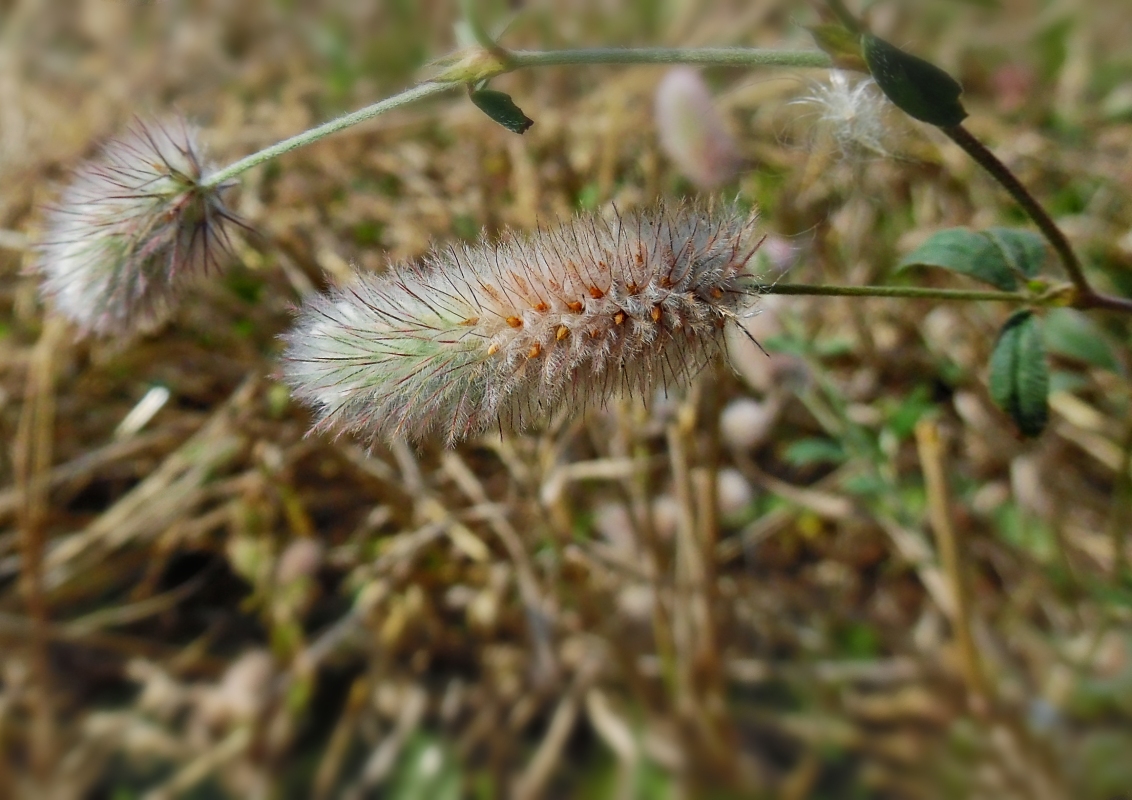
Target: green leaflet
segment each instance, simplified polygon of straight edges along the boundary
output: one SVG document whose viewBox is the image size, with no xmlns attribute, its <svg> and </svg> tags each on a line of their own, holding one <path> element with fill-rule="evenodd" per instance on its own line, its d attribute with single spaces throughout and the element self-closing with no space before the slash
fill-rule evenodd
<svg viewBox="0 0 1132 800">
<path fill-rule="evenodd" d="M 914 118 L 941 127 L 952 127 L 958 125 L 968 116 L 958 98 L 962 92 L 962 86 L 947 73 L 929 62 L 912 55 L 877 37 L 866 33 L 861 36 L 861 48 L 870 72 L 880 88 L 894 104 Z"/>
<path fill-rule="evenodd" d="M 899 262 L 898 269 L 919 265 L 939 267 L 970 276 L 1005 291 L 1016 291 L 1022 283 L 1037 276 L 1046 259 L 1045 241 L 1036 233 L 1027 230 L 1007 228 L 993 228 L 983 231 L 956 228 L 938 232 Z"/>
<path fill-rule="evenodd" d="M 470 95 L 472 102 L 489 117 L 493 120 L 514 133 L 524 134 L 535 122 L 526 116 L 509 95 L 498 91 L 481 89 L 472 91 Z"/>
<path fill-rule="evenodd" d="M 1050 310 L 1044 319 L 1044 342 L 1050 352 L 1072 360 L 1120 374 L 1121 367 L 1111 342 L 1103 329 L 1091 318 L 1079 310 L 1068 308 L 1056 308 Z"/>
<path fill-rule="evenodd" d="M 1039 320 L 1028 309 L 1013 314 L 1001 330 L 990 359 L 989 389 L 994 402 L 1013 419 L 1020 432 L 1025 436 L 1032 437 L 1040 434 L 1048 421 L 1049 374 Z"/>
<path fill-rule="evenodd" d="M 1003 259 L 1015 273 L 1027 279 L 1037 277 L 1046 258 L 1046 243 L 1042 236 L 1036 232 L 1023 229 L 992 227 L 981 233 L 989 237 L 999 250 Z"/>
</svg>

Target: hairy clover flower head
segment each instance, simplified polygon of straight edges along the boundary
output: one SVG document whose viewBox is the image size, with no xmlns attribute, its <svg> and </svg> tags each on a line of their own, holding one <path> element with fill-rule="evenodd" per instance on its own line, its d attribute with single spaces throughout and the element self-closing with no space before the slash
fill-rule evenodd
<svg viewBox="0 0 1132 800">
<path fill-rule="evenodd" d="M 122 136 L 106 143 L 97 159 L 81 165 L 46 216 L 44 236 L 38 247 L 34 268 L 42 277 L 42 293 L 85 334 L 126 334 L 161 320 L 174 296 L 187 278 L 217 266 L 231 248 L 226 225 L 236 221 L 219 198 L 225 186 L 207 187 L 201 183 L 210 174 L 195 129 L 180 119 L 157 124 L 138 121 Z"/>
<path fill-rule="evenodd" d="M 493 428 L 519 430 L 577 412 L 622 393 L 650 399 L 657 388 L 683 384 L 723 348 L 723 329 L 751 300 L 744 270 L 756 248 L 755 217 L 731 208 L 714 209 L 682 205 L 608 220 L 595 216 L 579 217 L 560 228 L 475 246 L 454 246 L 429 256 L 423 263 L 398 266 L 381 275 L 362 275 L 352 284 L 306 302 L 287 341 L 283 376 L 298 398 L 315 409 L 318 429 L 358 434 L 369 441 L 402 437 L 418 441 L 437 434 L 450 444 Z"/>
</svg>

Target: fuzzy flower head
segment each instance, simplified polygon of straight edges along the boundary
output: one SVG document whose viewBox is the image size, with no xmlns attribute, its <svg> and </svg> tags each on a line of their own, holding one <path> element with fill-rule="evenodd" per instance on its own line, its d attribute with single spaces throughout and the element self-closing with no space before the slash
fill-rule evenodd
<svg viewBox="0 0 1132 800">
<path fill-rule="evenodd" d="M 421 264 L 399 266 L 380 276 L 363 275 L 353 284 L 307 302 L 287 340 L 283 375 L 299 399 L 316 409 L 318 429 L 359 434 L 369 441 L 402 437 L 418 441 L 437 434 L 451 444 L 493 428 L 517 430 L 573 414 L 622 393 L 651 398 L 656 388 L 683 384 L 723 348 L 723 327 L 751 302 L 743 271 L 758 245 L 754 230 L 755 218 L 730 208 L 712 210 L 681 205 L 608 221 L 598 217 L 581 217 L 554 231 L 435 253 Z"/>
<path fill-rule="evenodd" d="M 217 266 L 231 248 L 225 225 L 236 220 L 219 199 L 225 186 L 207 187 L 201 184 L 210 172 L 197 138 L 197 131 L 181 119 L 157 125 L 136 121 L 126 134 L 107 143 L 97 159 L 80 166 L 54 206 L 49 209 L 33 269 L 42 276 L 42 292 L 60 313 L 72 320 L 83 334 L 125 334 L 160 322 L 185 279 Z"/>
<path fill-rule="evenodd" d="M 791 102 L 812 108 L 817 122 L 817 133 L 830 139 L 838 152 L 847 158 L 859 158 L 863 155 L 887 157 L 892 154 L 888 143 L 893 141 L 896 124 L 891 113 L 894 108 L 872 78 L 852 78 L 843 70 L 831 70 L 828 82 L 812 84 L 810 93 Z"/>
</svg>

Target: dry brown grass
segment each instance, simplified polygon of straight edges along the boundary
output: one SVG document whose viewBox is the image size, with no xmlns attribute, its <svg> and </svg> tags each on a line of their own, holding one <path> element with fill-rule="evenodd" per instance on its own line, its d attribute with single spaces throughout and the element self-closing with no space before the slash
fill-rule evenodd
<svg viewBox="0 0 1132 800">
<path fill-rule="evenodd" d="M 271 377 L 291 305 L 306 291 L 425 252 L 429 243 L 570 215 L 579 203 L 629 209 L 688 190 L 656 151 L 650 106 L 658 68 L 550 70 L 500 80 L 537 124 L 522 138 L 501 130 L 457 97 L 355 128 L 248 175 L 234 205 L 259 233 L 240 242 L 239 265 L 194 289 L 170 324 L 136 342 L 73 341 L 64 324 L 44 318 L 33 280 L 19 274 L 42 205 L 69 167 L 136 114 L 178 109 L 202 124 L 220 162 L 404 87 L 422 62 L 451 48 L 449 3 L 80 1 L 70 9 L 41 0 L 0 2 L 0 430 L 11 457 L 0 463 L 0 797 L 935 797 L 1132 797 L 1132 585 L 1119 568 L 1129 557 L 1129 328 L 1126 320 L 1097 318 L 1119 361 L 1115 372 L 1060 356 L 1051 429 L 1037 442 L 1019 442 L 986 396 L 984 366 L 1003 308 L 777 297 L 751 325 L 776 352 L 770 361 L 739 341 L 735 372 L 704 375 L 690 394 L 642 409 L 627 402 L 540 437 L 484 439 L 452 451 L 375 450 L 304 436 L 309 420 Z M 973 128 L 1050 204 L 1102 285 L 1132 290 L 1132 88 L 1127 50 L 1132 24 L 1123 2 L 1008 0 L 995 13 L 944 2 L 879 4 L 874 24 L 965 78 Z M 948 144 L 918 129 L 904 134 L 904 159 L 838 162 L 785 104 L 810 76 L 733 72 L 714 75 L 750 166 L 734 188 L 763 205 L 766 230 L 798 238 L 792 281 L 886 282 L 896 258 L 939 227 L 1018 221 L 1006 198 Z M 509 35 L 526 44 L 807 44 L 801 3 L 710 3 L 567 4 L 535 12 Z M 741 448 L 719 434 L 720 410 L 742 396 L 758 397 L 772 424 Z M 167 387 L 171 399 L 141 430 L 114 431 L 153 386 Z M 723 513 L 711 497 L 741 476 L 756 497 L 735 513 Z M 832 461 L 801 459 L 797 442 L 817 438 Z"/>
</svg>

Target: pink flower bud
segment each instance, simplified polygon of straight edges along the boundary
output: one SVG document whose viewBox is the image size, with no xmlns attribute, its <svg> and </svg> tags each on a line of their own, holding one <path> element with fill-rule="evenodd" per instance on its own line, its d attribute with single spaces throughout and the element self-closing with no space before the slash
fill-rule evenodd
<svg viewBox="0 0 1132 800">
<path fill-rule="evenodd" d="M 681 173 L 700 188 L 711 189 L 729 181 L 736 175 L 742 160 L 736 144 L 726 128 L 714 104 L 709 90 L 698 71 L 685 67 L 677 67 L 668 71 L 657 88 L 655 100 L 655 117 L 661 147 Z"/>
</svg>

